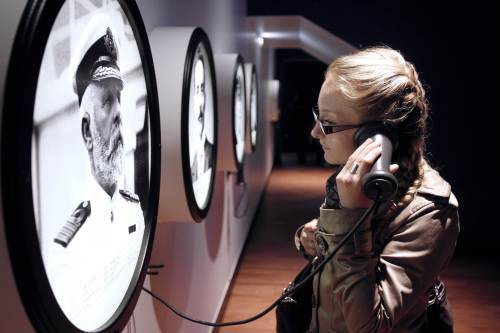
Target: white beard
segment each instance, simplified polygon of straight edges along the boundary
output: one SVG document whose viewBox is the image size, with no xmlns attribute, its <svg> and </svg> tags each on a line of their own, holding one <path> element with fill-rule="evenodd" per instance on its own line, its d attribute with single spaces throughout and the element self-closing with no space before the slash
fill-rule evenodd
<svg viewBox="0 0 500 333">
<path fill-rule="evenodd" d="M 122 136 L 116 133 L 108 142 L 98 134 L 98 132 L 94 130 L 93 141 L 93 147 L 92 154 L 94 162 L 94 175 L 99 184 L 104 188 L 110 188 L 117 183 L 122 172 L 123 164 L 122 158 L 123 150 L 123 142 L 117 138 Z"/>
</svg>

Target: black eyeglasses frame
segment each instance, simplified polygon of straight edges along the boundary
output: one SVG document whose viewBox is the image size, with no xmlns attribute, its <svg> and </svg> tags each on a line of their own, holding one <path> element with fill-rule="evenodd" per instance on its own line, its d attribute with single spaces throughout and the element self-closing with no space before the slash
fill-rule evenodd
<svg viewBox="0 0 500 333">
<path fill-rule="evenodd" d="M 366 122 L 358 124 L 354 124 L 332 125 L 326 125 L 321 121 L 319 119 L 319 110 L 318 106 L 314 106 L 312 109 L 313 116 L 315 121 L 319 126 L 321 130 L 324 135 L 327 135 L 355 128 L 358 128 L 362 126 L 374 122 Z"/>
</svg>

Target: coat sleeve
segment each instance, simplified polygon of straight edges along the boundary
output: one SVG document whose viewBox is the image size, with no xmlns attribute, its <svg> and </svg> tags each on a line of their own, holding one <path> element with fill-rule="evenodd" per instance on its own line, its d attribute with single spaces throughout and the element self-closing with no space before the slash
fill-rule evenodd
<svg viewBox="0 0 500 333">
<path fill-rule="evenodd" d="M 358 234 L 356 240 L 346 244 L 332 260 L 331 265 L 327 265 L 325 269 L 331 270 L 332 295 L 335 306 L 341 309 L 343 318 L 349 332 L 389 332 L 416 303 L 434 282 L 440 272 L 452 257 L 459 231 L 457 208 L 451 205 L 437 207 L 431 202 L 410 214 L 401 226 L 394 231 L 380 254 L 374 255 L 372 233 L 367 230 Z M 359 218 L 360 213 L 347 214 L 341 210 L 322 209 L 320 216 L 322 223 L 330 226 L 330 231 L 337 236 L 341 236 L 349 231 Z M 342 237 L 333 237 L 329 245 L 335 246 Z M 364 245 L 356 246 L 353 242 Z"/>
</svg>

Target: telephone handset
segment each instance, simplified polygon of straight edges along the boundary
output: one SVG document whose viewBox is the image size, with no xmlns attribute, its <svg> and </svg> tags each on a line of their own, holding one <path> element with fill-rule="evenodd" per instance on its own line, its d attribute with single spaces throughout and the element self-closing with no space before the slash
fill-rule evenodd
<svg viewBox="0 0 500 333">
<path fill-rule="evenodd" d="M 390 173 L 389 168 L 394 150 L 398 147 L 398 137 L 396 132 L 381 122 L 370 122 L 360 127 L 353 136 L 355 147 L 360 145 L 370 137 L 376 142 L 380 142 L 382 146 L 382 154 L 375 162 L 370 170 L 362 179 L 363 193 L 369 198 L 374 200 L 380 194 L 379 200 L 384 201 L 389 200 L 396 192 L 398 185 L 396 177 Z"/>
</svg>

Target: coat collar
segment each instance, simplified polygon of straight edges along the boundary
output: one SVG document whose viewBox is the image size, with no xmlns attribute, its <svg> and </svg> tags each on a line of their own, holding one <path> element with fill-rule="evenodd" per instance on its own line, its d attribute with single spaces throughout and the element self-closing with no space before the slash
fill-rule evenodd
<svg viewBox="0 0 500 333">
<path fill-rule="evenodd" d="M 427 161 L 423 160 L 424 174 L 423 180 L 421 186 L 417 190 L 418 193 L 427 194 L 431 195 L 445 198 L 449 198 L 451 194 L 451 187 L 449 183 L 445 181 L 437 171 L 430 167 Z"/>
<path fill-rule="evenodd" d="M 450 204 L 456 207 L 459 207 L 458 201 L 454 194 L 452 193 L 450 184 L 442 178 L 439 172 L 430 167 L 427 161 L 423 160 L 424 173 L 424 177 L 421 185 L 417 190 L 417 194 L 424 195 L 430 195 L 442 200 L 439 200 Z"/>
</svg>

